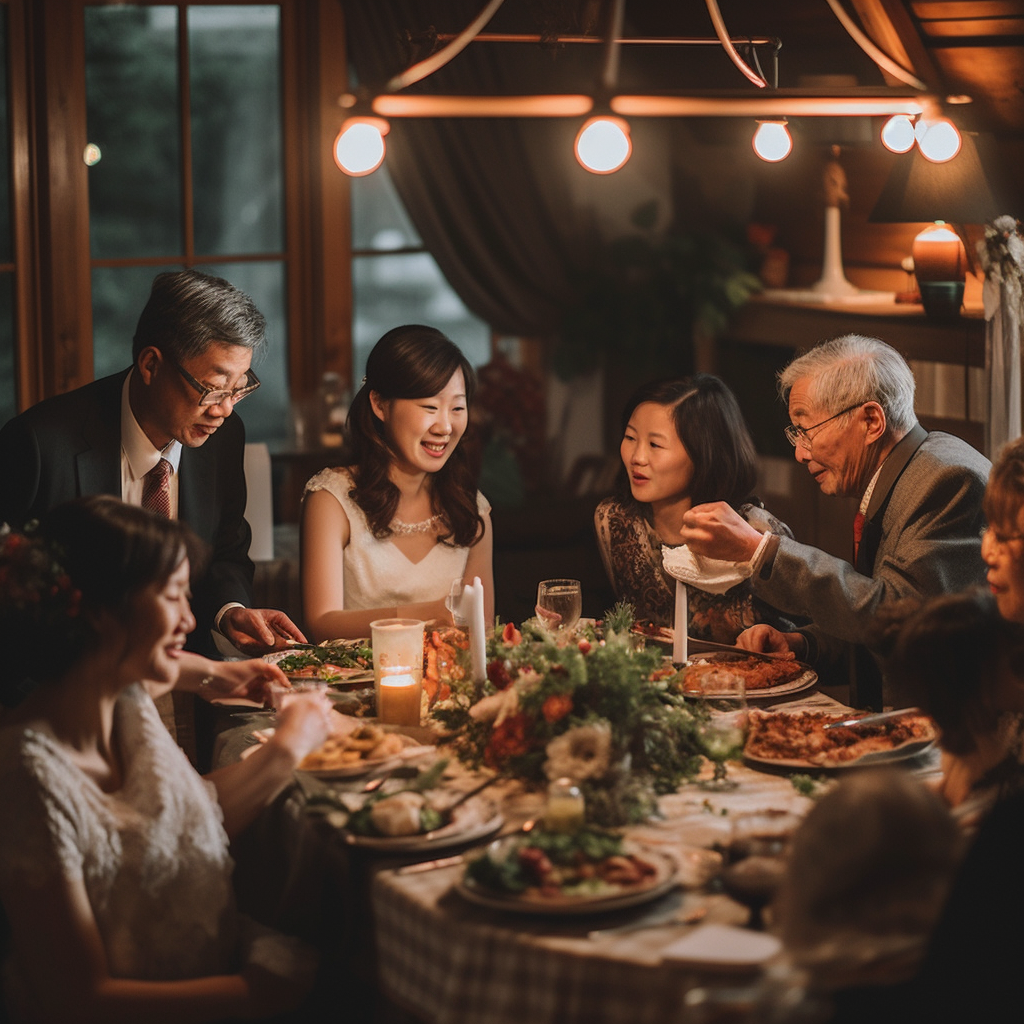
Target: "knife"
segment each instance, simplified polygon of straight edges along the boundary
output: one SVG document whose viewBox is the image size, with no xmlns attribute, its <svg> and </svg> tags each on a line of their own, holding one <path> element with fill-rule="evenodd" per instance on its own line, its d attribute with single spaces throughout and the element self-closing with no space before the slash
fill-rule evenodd
<svg viewBox="0 0 1024 1024">
<path fill-rule="evenodd" d="M 708 653 L 726 653 L 744 657 L 750 657 L 772 661 L 783 659 L 787 660 L 784 654 L 753 651 L 731 645 L 692 638 L 688 638 L 688 651 L 693 654 Z"/>
<path fill-rule="evenodd" d="M 841 727 L 856 727 L 861 725 L 878 723 L 891 720 L 909 714 L 921 714 L 920 708 L 912 707 L 902 709 L 870 714 L 842 719 L 824 726 L 825 730 Z"/>
<path fill-rule="evenodd" d="M 458 865 L 462 863 L 464 859 L 462 855 L 454 855 L 448 857 L 425 861 L 403 866 L 396 870 L 396 875 L 416 874 Z"/>
</svg>

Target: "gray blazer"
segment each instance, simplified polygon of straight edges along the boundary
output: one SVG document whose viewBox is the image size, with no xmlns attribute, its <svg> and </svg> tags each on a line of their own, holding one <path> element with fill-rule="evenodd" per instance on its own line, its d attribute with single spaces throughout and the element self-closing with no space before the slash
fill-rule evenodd
<svg viewBox="0 0 1024 1024">
<path fill-rule="evenodd" d="M 824 667 L 837 663 L 852 644 L 868 648 L 878 661 L 876 620 L 880 609 L 904 598 L 923 598 L 960 590 L 983 581 L 986 570 L 980 554 L 980 535 L 984 525 L 982 501 L 991 464 L 984 456 L 956 436 L 916 428 L 894 448 L 884 464 L 867 513 L 865 536 L 876 550 L 859 572 L 850 562 L 787 538 L 781 538 L 775 560 L 754 579 L 754 593 L 782 611 L 812 620 L 804 630 L 814 662 Z"/>
</svg>

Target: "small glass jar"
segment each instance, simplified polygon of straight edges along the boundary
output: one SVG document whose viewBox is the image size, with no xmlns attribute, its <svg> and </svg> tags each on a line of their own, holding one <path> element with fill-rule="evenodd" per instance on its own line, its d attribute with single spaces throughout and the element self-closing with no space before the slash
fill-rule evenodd
<svg viewBox="0 0 1024 1024">
<path fill-rule="evenodd" d="M 547 802 L 543 820 L 544 827 L 547 831 L 566 833 L 575 832 L 582 828 L 585 822 L 585 802 L 581 790 L 571 778 L 563 777 L 554 781 L 549 785 Z"/>
</svg>

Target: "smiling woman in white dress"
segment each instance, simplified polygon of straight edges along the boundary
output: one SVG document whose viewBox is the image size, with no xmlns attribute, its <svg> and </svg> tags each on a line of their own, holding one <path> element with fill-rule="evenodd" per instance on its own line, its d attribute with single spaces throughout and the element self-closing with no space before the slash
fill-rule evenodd
<svg viewBox="0 0 1024 1024">
<path fill-rule="evenodd" d="M 475 374 L 460 350 L 436 328 L 411 324 L 388 331 L 376 344 L 368 357 L 366 378 L 353 400 L 347 420 L 339 467 L 321 471 L 306 484 L 301 532 L 304 615 L 309 633 L 317 640 L 368 636 L 371 620 L 388 617 L 446 619 L 445 600 L 454 579 L 480 577 L 484 587 L 485 621 L 493 619 L 492 541 L 489 503 L 476 489 L 468 453 L 460 444 L 468 424 L 468 409 L 475 385 Z"/>
</svg>

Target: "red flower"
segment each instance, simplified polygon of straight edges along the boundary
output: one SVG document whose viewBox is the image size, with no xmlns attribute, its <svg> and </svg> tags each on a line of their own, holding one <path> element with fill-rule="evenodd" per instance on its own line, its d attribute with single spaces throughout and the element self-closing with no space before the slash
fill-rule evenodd
<svg viewBox="0 0 1024 1024">
<path fill-rule="evenodd" d="M 532 723 L 529 717 L 521 712 L 507 717 L 494 730 L 484 752 L 484 762 L 487 766 L 499 770 L 507 759 L 526 753 L 529 748 L 528 738 Z"/>
<path fill-rule="evenodd" d="M 513 623 L 509 622 L 504 625 L 502 636 L 503 643 L 513 646 L 519 645 L 522 641 L 522 633 L 517 629 Z"/>
<path fill-rule="evenodd" d="M 555 694 L 546 698 L 542 707 L 542 713 L 545 720 L 549 723 L 557 722 L 564 717 L 572 710 L 573 704 L 571 697 L 566 694 Z"/>
<path fill-rule="evenodd" d="M 503 690 L 512 684 L 512 678 L 508 670 L 505 666 L 504 660 L 497 659 L 487 664 L 487 679 L 499 690 Z"/>
</svg>

